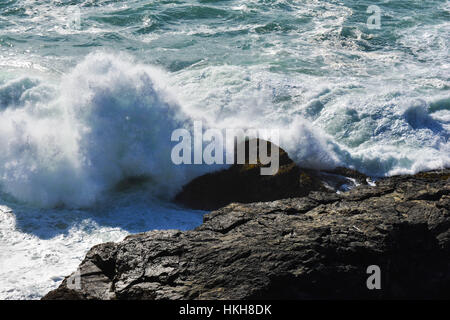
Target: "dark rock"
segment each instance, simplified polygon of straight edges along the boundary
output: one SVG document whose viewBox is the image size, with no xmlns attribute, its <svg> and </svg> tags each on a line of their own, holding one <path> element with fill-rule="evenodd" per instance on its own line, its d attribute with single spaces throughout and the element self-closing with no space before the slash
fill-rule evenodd
<svg viewBox="0 0 450 320">
<path fill-rule="evenodd" d="M 275 201 L 244 204 L 233 203 L 205 216 L 203 224 L 194 230 L 185 232 L 173 230 L 147 232 L 127 237 L 123 242 L 98 245 L 91 249 L 79 267 L 81 278 L 81 290 L 70 290 L 67 286 L 67 279 L 55 290 L 49 293 L 44 299 L 265 299 L 327 299 L 388 299 L 393 298 L 450 299 L 450 221 L 449 202 L 450 196 L 449 169 L 410 176 L 399 176 L 378 180 L 376 188 L 362 185 L 342 194 L 314 192 L 309 196 Z M 381 270 L 381 290 L 368 290 L 366 286 L 368 275 L 366 271 L 369 265 L 378 265 Z"/>
<path fill-rule="evenodd" d="M 367 184 L 367 179 L 369 178 L 368 176 L 353 169 L 346 168 L 342 167 L 338 167 L 332 170 L 329 170 L 323 171 L 331 174 L 338 175 L 343 177 L 355 179 L 359 184 Z"/>
<path fill-rule="evenodd" d="M 234 164 L 230 168 L 198 177 L 183 187 L 182 191 L 174 198 L 176 202 L 189 208 L 204 210 L 213 210 L 224 206 L 232 202 L 248 203 L 262 201 L 268 201 L 294 197 L 306 196 L 310 191 L 317 190 L 327 191 L 327 189 L 314 171 L 299 168 L 289 157 L 285 151 L 277 146 L 275 146 L 279 151 L 279 171 L 274 175 L 265 176 L 260 173 L 261 167 L 265 167 L 258 160 L 258 164 L 249 164 L 248 157 L 249 141 L 245 141 L 246 159 L 245 164 Z M 259 148 L 259 142 L 267 143 L 266 141 L 257 139 Z"/>
</svg>

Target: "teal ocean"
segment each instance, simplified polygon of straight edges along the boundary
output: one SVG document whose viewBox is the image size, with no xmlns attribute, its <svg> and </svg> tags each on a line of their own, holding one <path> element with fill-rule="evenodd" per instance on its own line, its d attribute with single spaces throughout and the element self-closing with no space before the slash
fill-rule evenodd
<svg viewBox="0 0 450 320">
<path fill-rule="evenodd" d="M 1 0 L 0 5 L 0 299 L 32 299 L 41 297 L 74 270 L 88 249 L 96 243 L 119 240 L 130 233 L 156 229 L 190 229 L 201 223 L 203 212 L 181 210 L 169 200 L 189 179 L 219 167 L 203 166 L 176 166 L 170 161 L 171 134 L 174 129 L 189 126 L 198 119 L 208 128 L 272 128 L 281 130 L 280 144 L 299 165 L 314 168 L 351 167 L 375 177 L 450 167 L 450 3 L 445 0 L 387 0 L 381 1 L 329 0 L 226 0 L 157 1 L 131 0 Z M 143 175 L 148 179 L 138 185 L 124 185 L 123 180 Z M 367 23 L 377 12 L 367 10 L 372 5 L 379 11 L 378 29 Z"/>
</svg>

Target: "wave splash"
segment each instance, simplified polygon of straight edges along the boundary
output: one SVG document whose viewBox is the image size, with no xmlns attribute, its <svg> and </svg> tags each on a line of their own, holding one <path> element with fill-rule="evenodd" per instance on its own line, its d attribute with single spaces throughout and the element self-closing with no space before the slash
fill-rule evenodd
<svg viewBox="0 0 450 320">
<path fill-rule="evenodd" d="M 25 78 L 8 83 L 0 88 L 0 95 L 3 109 L 0 119 L 0 164 L 1 189 L 18 200 L 44 207 L 63 205 L 71 207 L 88 206 L 123 179 L 136 176 L 149 176 L 154 183 L 154 193 L 170 195 L 199 169 L 174 166 L 170 159 L 170 136 L 173 129 L 188 125 L 189 120 L 164 86 L 164 74 L 156 68 L 134 64 L 130 61 L 102 53 L 90 55 L 69 74 L 64 76 L 57 88 L 50 88 L 37 80 Z M 48 98 L 49 92 L 59 93 Z"/>
<path fill-rule="evenodd" d="M 137 64 L 130 57 L 98 52 L 89 55 L 68 74 L 63 76 L 57 85 L 42 79 L 20 78 L 0 86 L 0 177 L 0 189 L 17 200 L 41 207 L 65 206 L 71 208 L 89 207 L 103 198 L 121 182 L 133 177 L 145 177 L 150 194 L 168 200 L 186 183 L 194 177 L 219 167 L 203 165 L 174 165 L 170 157 L 173 144 L 169 140 L 174 129 L 181 128 L 192 129 L 192 124 L 199 116 L 205 120 L 205 127 L 228 128 L 231 120 L 221 121 L 220 113 L 204 112 L 188 103 L 182 104 L 178 102 L 182 96 L 169 87 L 170 80 L 163 71 L 155 67 Z M 234 125 L 280 128 L 280 144 L 300 166 L 320 169 L 341 166 L 351 167 L 371 175 L 385 175 L 401 173 L 413 173 L 421 170 L 441 168 L 450 164 L 447 129 L 429 115 L 431 111 L 437 113 L 447 109 L 447 99 L 431 104 L 411 104 L 403 109 L 397 108 L 381 120 L 390 122 L 385 130 L 379 123 L 371 139 L 353 149 L 341 143 L 329 132 L 336 117 L 321 125 L 300 115 L 293 115 L 287 123 L 274 121 L 262 115 L 256 117 L 237 112 L 233 119 Z M 387 141 L 396 135 L 434 141 L 434 145 L 419 145 L 415 148 L 395 146 Z M 350 113 L 344 110 L 345 121 L 361 121 L 355 113 Z M 339 114 L 339 109 L 324 112 Z M 344 130 L 338 126 L 336 130 Z"/>
</svg>

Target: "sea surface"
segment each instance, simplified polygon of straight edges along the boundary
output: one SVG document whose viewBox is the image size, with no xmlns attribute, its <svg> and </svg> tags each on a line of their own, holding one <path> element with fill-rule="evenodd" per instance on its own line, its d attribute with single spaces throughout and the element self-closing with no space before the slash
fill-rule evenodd
<svg viewBox="0 0 450 320">
<path fill-rule="evenodd" d="M 170 159 L 172 131 L 178 128 L 190 128 L 194 120 L 201 120 L 206 128 L 271 128 L 280 130 L 280 144 L 299 165 L 314 168 L 351 167 L 375 177 L 443 168 L 450 166 L 450 2 L 445 0 L 193 0 L 189 1 L 99 0 L 0 0 L 0 299 L 37 299 L 58 286 L 64 277 L 74 271 L 90 247 L 101 242 L 119 241 L 128 234 L 155 229 L 191 229 L 201 223 L 204 212 L 184 210 L 171 203 L 170 198 L 190 179 L 221 166 L 191 165 L 175 166 Z M 367 24 L 373 14 L 366 11 L 374 4 L 380 11 L 379 29 Z"/>
</svg>

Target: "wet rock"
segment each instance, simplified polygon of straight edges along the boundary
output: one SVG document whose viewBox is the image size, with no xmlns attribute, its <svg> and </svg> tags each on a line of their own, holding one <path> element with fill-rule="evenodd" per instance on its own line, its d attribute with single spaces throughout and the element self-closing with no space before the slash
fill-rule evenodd
<svg viewBox="0 0 450 320">
<path fill-rule="evenodd" d="M 258 164 L 249 164 L 248 154 L 249 146 L 249 141 L 245 141 L 245 147 L 246 153 L 245 164 L 234 164 L 230 168 L 198 177 L 183 187 L 182 191 L 175 197 L 175 201 L 180 204 L 192 209 L 209 210 L 217 209 L 226 205 L 232 202 L 248 203 L 262 201 L 268 201 L 293 197 L 305 196 L 311 191 L 316 190 L 329 191 L 314 171 L 299 168 L 289 157 L 287 153 L 282 149 L 274 145 L 279 151 L 279 171 L 274 175 L 261 175 L 260 169 L 265 166 L 258 160 Z M 258 151 L 260 142 L 267 143 L 266 141 L 257 139 Z"/>
<path fill-rule="evenodd" d="M 450 221 L 449 202 L 450 196 L 449 169 L 410 176 L 399 176 L 379 180 L 376 187 L 362 185 L 344 193 L 312 192 L 307 196 L 267 202 L 233 203 L 205 215 L 203 224 L 194 230 L 183 232 L 175 230 L 153 231 L 130 236 L 121 242 L 101 244 L 92 248 L 78 269 L 81 279 L 81 289 L 69 289 L 66 278 L 59 288 L 49 293 L 44 299 L 270 299 L 364 299 L 417 298 L 421 299 L 450 298 Z M 368 276 L 367 267 L 375 264 L 381 268 L 381 290 L 368 290 L 366 283 Z"/>
</svg>

